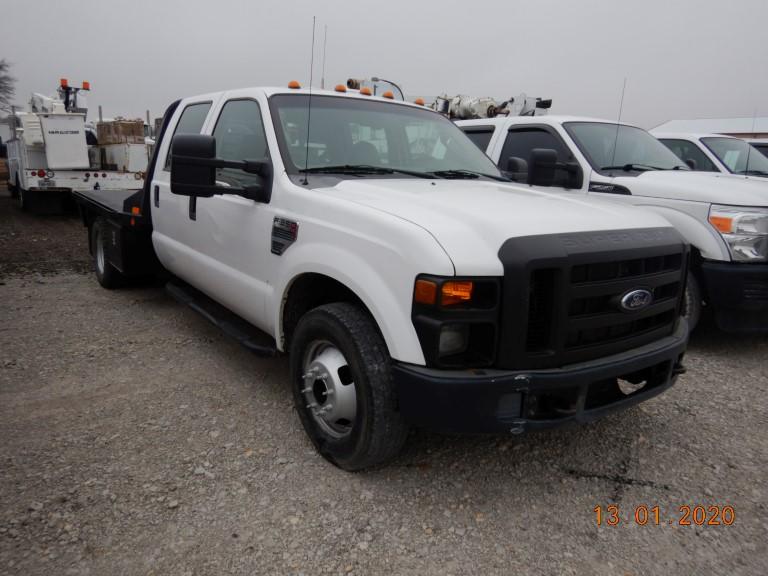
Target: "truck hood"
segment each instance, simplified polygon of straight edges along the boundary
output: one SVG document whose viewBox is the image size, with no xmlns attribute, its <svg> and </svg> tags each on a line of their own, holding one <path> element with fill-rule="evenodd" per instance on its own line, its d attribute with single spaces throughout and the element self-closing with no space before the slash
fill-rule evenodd
<svg viewBox="0 0 768 576">
<path fill-rule="evenodd" d="M 516 237 L 576 232 L 662 227 L 671 226 L 663 217 L 641 209 L 577 195 L 554 194 L 517 186 L 485 181 L 452 180 L 370 179 L 366 180 L 344 180 L 332 187 L 322 189 L 325 193 L 379 210 L 414 223 L 429 232 L 444 249 L 453 262 L 457 274 L 498 275 L 503 272 L 497 253 L 505 240 Z"/>
<path fill-rule="evenodd" d="M 635 177 L 625 176 L 615 177 L 612 181 L 627 187 L 633 195 L 675 199 L 700 202 L 746 206 L 768 206 L 768 180 L 757 178 L 715 173 L 665 170 L 644 172 Z"/>
</svg>

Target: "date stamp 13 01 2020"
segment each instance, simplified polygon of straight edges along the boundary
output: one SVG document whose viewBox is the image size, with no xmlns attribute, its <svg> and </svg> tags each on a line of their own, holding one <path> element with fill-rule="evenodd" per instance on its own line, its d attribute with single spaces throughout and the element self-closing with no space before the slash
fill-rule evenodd
<svg viewBox="0 0 768 576">
<path fill-rule="evenodd" d="M 624 524 L 634 524 L 642 526 L 651 525 L 659 526 L 663 525 L 678 526 L 732 526 L 736 520 L 736 512 L 732 506 L 708 505 L 681 505 L 672 511 L 664 511 L 659 505 L 651 506 L 643 504 L 632 507 L 628 510 L 612 504 L 607 506 L 597 505 L 593 509 L 597 526 L 616 526 Z"/>
</svg>

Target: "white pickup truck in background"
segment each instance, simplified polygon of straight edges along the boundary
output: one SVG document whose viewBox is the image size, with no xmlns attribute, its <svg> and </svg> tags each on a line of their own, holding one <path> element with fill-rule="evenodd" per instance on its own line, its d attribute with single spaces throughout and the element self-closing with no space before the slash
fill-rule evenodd
<svg viewBox="0 0 768 576">
<path fill-rule="evenodd" d="M 118 195 L 95 191 L 75 193 L 89 236 L 98 280 L 106 287 L 116 287 L 127 277 L 159 272 L 170 278 L 169 291 L 257 353 L 290 355 L 290 381 L 297 414 L 321 455 L 348 471 L 383 463 L 399 452 L 410 425 L 446 431 L 512 433 L 592 420 L 659 394 L 675 382 L 687 341 L 687 323 L 681 316 L 689 247 L 664 218 L 645 210 L 543 192 L 510 183 L 451 121 L 425 107 L 338 88 L 334 91 L 256 88 L 206 94 L 174 103 L 166 113 L 143 191 Z"/>
<path fill-rule="evenodd" d="M 666 217 L 692 246 L 692 263 L 687 285 L 686 310 L 692 329 L 698 321 L 703 303 L 713 309 L 717 323 L 722 329 L 732 331 L 768 331 L 768 185 L 760 178 L 744 178 L 693 171 L 648 132 L 637 127 L 610 121 L 561 116 L 515 117 L 460 121 L 458 125 L 511 178 L 536 190 L 555 192 L 569 198 L 602 198 L 646 208 Z"/>
<path fill-rule="evenodd" d="M 694 171 L 714 172 L 752 177 L 768 178 L 768 159 L 754 146 L 749 142 L 739 138 L 717 134 L 702 134 L 676 133 L 651 131 L 651 134 L 659 140 Z"/>
</svg>

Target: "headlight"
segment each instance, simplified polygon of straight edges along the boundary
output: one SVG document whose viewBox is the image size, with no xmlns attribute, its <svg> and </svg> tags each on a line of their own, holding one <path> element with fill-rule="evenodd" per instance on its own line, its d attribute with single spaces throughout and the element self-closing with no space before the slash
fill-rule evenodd
<svg viewBox="0 0 768 576">
<path fill-rule="evenodd" d="M 768 260 L 768 209 L 717 205 L 711 205 L 709 217 L 709 223 L 718 230 L 728 246 L 733 261 L 763 261 Z"/>
</svg>

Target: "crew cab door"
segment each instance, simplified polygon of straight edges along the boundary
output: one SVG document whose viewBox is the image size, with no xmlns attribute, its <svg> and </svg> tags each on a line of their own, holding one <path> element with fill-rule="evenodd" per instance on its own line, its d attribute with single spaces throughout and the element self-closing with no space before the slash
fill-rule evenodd
<svg viewBox="0 0 768 576">
<path fill-rule="evenodd" d="M 505 133 L 496 136 L 491 144 L 493 150 L 489 152 L 492 158 L 498 158 L 497 163 L 499 169 L 505 172 L 514 165 L 514 172 L 506 174 L 521 184 L 531 184 L 535 189 L 565 191 L 581 191 L 584 187 L 584 171 L 580 163 L 554 128 L 547 125 L 516 125 L 512 124 Z M 557 165 L 553 180 L 545 185 L 538 182 L 531 182 L 529 177 L 534 159 L 533 150 L 555 150 L 557 157 Z"/>
<path fill-rule="evenodd" d="M 158 162 L 155 168 L 151 185 L 150 196 L 153 225 L 153 243 L 158 256 L 165 267 L 175 274 L 185 279 L 192 273 L 191 265 L 189 215 L 191 198 L 171 193 L 170 184 L 171 156 L 171 144 L 174 136 L 181 134 L 201 134 L 214 101 L 209 99 L 196 102 L 184 102 L 176 109 L 173 119 L 159 145 Z"/>
<path fill-rule="evenodd" d="M 197 281 L 199 287 L 227 307 L 262 329 L 268 329 L 271 318 L 265 314 L 266 295 L 272 280 L 272 270 L 269 259 L 274 212 L 273 205 L 234 194 L 219 194 L 211 197 L 191 198 L 195 205 L 187 220 L 189 243 L 198 267 L 205 274 Z M 218 159 L 234 161 L 251 160 L 269 160 L 270 156 L 265 132 L 262 107 L 255 99 L 247 98 L 224 99 L 213 111 L 211 121 L 206 129 L 216 140 L 216 155 Z M 216 175 L 217 185 L 223 188 L 243 188 L 257 183 L 258 176 L 234 168 L 219 168 Z"/>
</svg>

